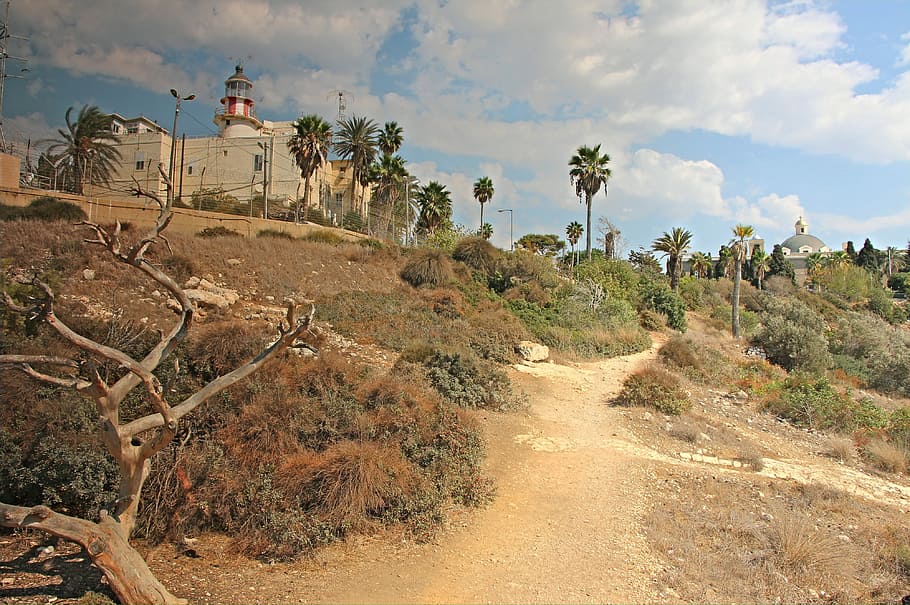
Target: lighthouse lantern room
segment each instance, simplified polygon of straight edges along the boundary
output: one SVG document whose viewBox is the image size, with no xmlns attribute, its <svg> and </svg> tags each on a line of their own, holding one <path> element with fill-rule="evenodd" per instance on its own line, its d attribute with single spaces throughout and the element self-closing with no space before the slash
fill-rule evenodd
<svg viewBox="0 0 910 605">
<path fill-rule="evenodd" d="M 214 122 L 219 128 L 221 136 L 227 138 L 257 136 L 261 131 L 263 124 L 256 116 L 253 106 L 254 102 L 251 96 L 253 85 L 247 76 L 243 72 L 243 66 L 238 64 L 235 68 L 235 73 L 225 81 L 225 95 L 220 101 L 222 107 L 215 113 Z"/>
</svg>

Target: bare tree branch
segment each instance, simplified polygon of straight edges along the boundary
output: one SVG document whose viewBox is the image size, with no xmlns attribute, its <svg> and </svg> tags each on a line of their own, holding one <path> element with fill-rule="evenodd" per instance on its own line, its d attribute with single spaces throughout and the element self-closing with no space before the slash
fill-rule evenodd
<svg viewBox="0 0 910 605">
<path fill-rule="evenodd" d="M 289 326 L 294 326 L 286 328 L 279 326 L 280 336 L 275 342 L 250 361 L 232 371 L 213 380 L 181 403 L 173 407 L 171 411 L 177 420 L 191 412 L 199 405 L 222 390 L 234 384 L 258 370 L 272 357 L 288 348 L 296 338 L 309 328 L 315 313 L 315 307 L 311 305 L 309 313 L 298 319 L 296 315 L 296 308 L 293 304 L 289 304 L 288 316 Z M 162 417 L 157 414 L 137 419 L 124 425 L 122 429 L 124 435 L 132 436 L 161 426 Z"/>
</svg>

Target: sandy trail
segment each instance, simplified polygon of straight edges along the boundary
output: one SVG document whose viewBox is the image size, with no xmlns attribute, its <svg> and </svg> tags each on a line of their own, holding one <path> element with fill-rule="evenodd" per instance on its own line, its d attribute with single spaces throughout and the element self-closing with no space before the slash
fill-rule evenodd
<svg viewBox="0 0 910 605">
<path fill-rule="evenodd" d="M 641 602 L 658 600 L 652 578 L 657 574 L 639 521 L 647 512 L 648 460 L 638 457 L 633 436 L 624 429 L 622 413 L 604 403 L 620 389 L 623 378 L 637 366 L 654 357 L 656 348 L 631 356 L 569 366 L 546 364 L 515 367 L 511 376 L 531 397 L 528 414 L 488 414 L 484 420 L 489 452 L 489 471 L 498 481 L 498 496 L 489 507 L 461 515 L 432 545 L 391 545 L 369 541 L 346 547 L 343 552 L 323 554 L 324 573 L 308 581 L 303 593 L 310 602 L 418 603 L 501 602 Z"/>
</svg>

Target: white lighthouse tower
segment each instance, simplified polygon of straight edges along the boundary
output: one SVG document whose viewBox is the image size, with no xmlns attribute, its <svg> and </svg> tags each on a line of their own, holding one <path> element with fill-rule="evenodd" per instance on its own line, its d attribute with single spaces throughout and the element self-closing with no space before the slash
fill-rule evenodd
<svg viewBox="0 0 910 605">
<path fill-rule="evenodd" d="M 242 65 L 238 64 L 235 68 L 235 73 L 225 81 L 225 95 L 220 101 L 222 108 L 217 111 L 213 121 L 219 128 L 221 136 L 226 138 L 258 136 L 264 124 L 255 116 L 254 103 L 251 94 L 253 86 L 248 77 L 244 75 Z"/>
</svg>

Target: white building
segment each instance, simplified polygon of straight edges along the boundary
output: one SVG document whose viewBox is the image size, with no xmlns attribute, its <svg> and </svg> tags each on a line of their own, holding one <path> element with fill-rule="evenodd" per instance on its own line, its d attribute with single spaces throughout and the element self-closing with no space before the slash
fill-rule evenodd
<svg viewBox="0 0 910 605">
<path fill-rule="evenodd" d="M 146 117 L 126 118 L 112 113 L 112 130 L 121 137 L 117 148 L 123 160 L 112 181 L 110 195 L 121 195 L 136 184 L 166 197 L 166 184 L 158 170 L 159 163 L 168 173 L 172 146 L 175 150 L 174 184 L 176 197 L 188 205 L 203 192 L 226 194 L 261 215 L 263 194 L 267 195 L 269 216 L 275 216 L 304 198 L 304 182 L 287 145 L 294 132 L 291 121 L 260 120 L 255 112 L 251 81 L 244 75 L 242 65 L 237 65 L 234 73 L 225 82 L 225 93 L 212 121 L 218 128 L 217 136 L 187 138 L 173 142 L 168 131 Z M 350 162 L 346 160 L 331 160 L 310 178 L 309 211 L 340 224 L 343 215 L 353 211 L 364 217 L 370 198 L 370 191 L 357 185 L 352 189 Z M 94 197 L 103 197 L 106 192 L 94 191 Z"/>
</svg>

